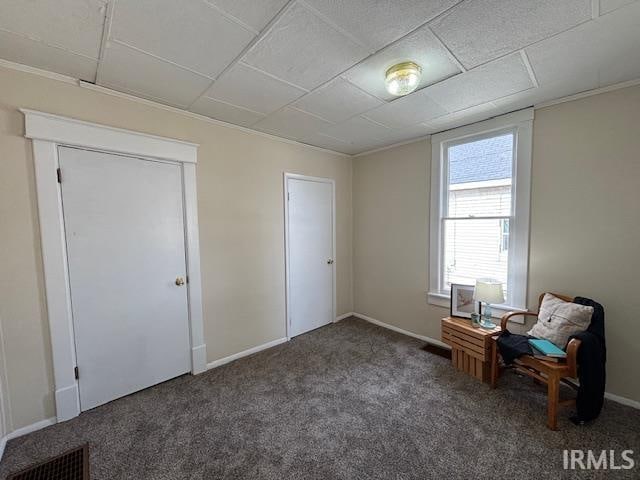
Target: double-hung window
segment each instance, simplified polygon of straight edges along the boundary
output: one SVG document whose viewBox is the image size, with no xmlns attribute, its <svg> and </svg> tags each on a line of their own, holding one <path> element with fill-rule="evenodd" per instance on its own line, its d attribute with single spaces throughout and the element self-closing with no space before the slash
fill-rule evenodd
<svg viewBox="0 0 640 480">
<path fill-rule="evenodd" d="M 432 141 L 429 302 L 439 305 L 448 306 L 451 284 L 474 285 L 476 280 L 490 278 L 502 282 L 506 297 L 504 306 L 497 311 L 509 309 L 526 309 L 529 226 L 531 152 L 533 109 L 527 109 L 483 122 L 434 135 Z"/>
</svg>

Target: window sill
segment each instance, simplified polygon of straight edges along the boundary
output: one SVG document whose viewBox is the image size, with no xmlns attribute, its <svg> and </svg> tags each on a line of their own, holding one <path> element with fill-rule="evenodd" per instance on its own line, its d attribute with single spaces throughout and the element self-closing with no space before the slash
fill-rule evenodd
<svg viewBox="0 0 640 480">
<path fill-rule="evenodd" d="M 437 292 L 427 292 L 427 303 L 429 304 L 447 308 L 450 308 L 451 302 L 449 294 Z M 514 311 L 529 311 L 525 308 L 519 308 L 506 305 L 492 305 L 492 318 L 500 319 L 506 313 Z M 510 322 L 521 324 L 525 323 L 524 317 L 518 316 L 510 320 Z"/>
</svg>

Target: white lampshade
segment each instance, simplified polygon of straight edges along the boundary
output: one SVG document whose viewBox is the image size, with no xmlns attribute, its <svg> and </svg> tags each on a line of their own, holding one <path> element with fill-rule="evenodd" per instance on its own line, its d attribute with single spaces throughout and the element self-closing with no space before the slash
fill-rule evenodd
<svg viewBox="0 0 640 480">
<path fill-rule="evenodd" d="M 474 291 L 474 299 L 478 301 L 490 304 L 502 304 L 504 301 L 504 295 L 502 283 L 495 280 L 484 279 L 482 280 L 477 280 Z"/>
</svg>

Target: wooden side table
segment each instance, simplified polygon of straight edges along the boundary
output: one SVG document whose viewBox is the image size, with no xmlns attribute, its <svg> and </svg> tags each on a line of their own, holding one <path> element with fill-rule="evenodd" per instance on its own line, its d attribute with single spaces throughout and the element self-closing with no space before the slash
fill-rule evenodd
<svg viewBox="0 0 640 480">
<path fill-rule="evenodd" d="M 498 334 L 501 330 L 499 326 L 491 330 L 471 327 L 471 321 L 466 319 L 453 317 L 442 318 L 442 341 L 452 347 L 452 363 L 454 367 L 469 374 L 485 383 L 491 383 L 491 367 L 492 337 Z"/>
</svg>

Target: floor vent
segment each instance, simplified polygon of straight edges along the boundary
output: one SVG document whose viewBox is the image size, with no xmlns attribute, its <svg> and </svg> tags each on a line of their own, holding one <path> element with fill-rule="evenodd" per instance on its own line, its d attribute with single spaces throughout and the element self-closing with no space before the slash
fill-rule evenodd
<svg viewBox="0 0 640 480">
<path fill-rule="evenodd" d="M 42 462 L 9 476 L 6 480 L 89 480 L 89 458 L 88 445 L 84 445 Z"/>
</svg>

